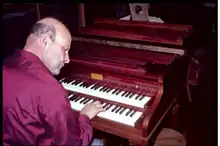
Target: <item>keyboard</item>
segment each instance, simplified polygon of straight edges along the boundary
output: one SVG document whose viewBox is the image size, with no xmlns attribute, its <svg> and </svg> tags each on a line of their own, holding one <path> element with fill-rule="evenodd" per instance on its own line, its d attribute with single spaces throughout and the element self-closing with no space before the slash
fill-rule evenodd
<svg viewBox="0 0 220 146">
<path fill-rule="evenodd" d="M 141 108 L 144 108 L 145 105 L 151 98 L 142 94 L 138 94 L 123 90 L 116 88 L 110 88 L 106 86 L 101 85 L 97 83 L 92 84 L 85 81 L 77 80 L 73 80 L 69 81 L 69 80 L 64 78 L 60 80 L 60 81 L 65 89 L 68 90 L 76 92 L 93 96 L 99 98 L 113 101 Z"/>
<path fill-rule="evenodd" d="M 85 105 L 97 100 L 100 101 L 105 111 L 100 113 L 91 120 L 91 126 L 95 129 L 121 137 L 128 140 L 134 145 L 146 145 L 149 141 L 152 146 L 155 138 L 163 127 L 176 127 L 175 122 L 177 121 L 172 121 L 173 109 L 177 103 L 182 107 L 188 104 L 182 99 L 186 97 L 187 74 L 189 67 L 190 57 L 185 52 L 186 47 L 183 47 L 184 40 L 192 31 L 192 27 L 188 26 L 164 24 L 152 24 L 145 22 L 136 22 L 132 21 L 123 22 L 119 20 L 110 20 L 104 19 L 94 20 L 94 25 L 83 28 L 78 28 L 78 35 L 73 37 L 74 41 L 72 42 L 70 52 L 69 50 L 70 61 L 61 71 L 57 78 L 69 94 L 68 98 L 72 109 L 80 112 Z M 143 30 L 150 30 L 143 33 Z M 94 33 L 94 30 L 100 33 Z M 127 34 L 135 34 L 133 35 L 125 35 Z"/>
<path fill-rule="evenodd" d="M 105 111 L 98 114 L 97 116 L 102 118 L 117 122 L 128 125 L 134 127 L 135 122 L 138 120 L 143 113 L 133 109 L 129 108 L 108 103 L 109 102 L 102 102 L 102 105 Z M 68 96 L 70 102 L 71 108 L 77 111 L 81 111 L 82 108 L 87 104 L 95 101 L 95 100 L 88 98 L 82 95 L 74 94 L 70 94 L 69 97 Z"/>
</svg>

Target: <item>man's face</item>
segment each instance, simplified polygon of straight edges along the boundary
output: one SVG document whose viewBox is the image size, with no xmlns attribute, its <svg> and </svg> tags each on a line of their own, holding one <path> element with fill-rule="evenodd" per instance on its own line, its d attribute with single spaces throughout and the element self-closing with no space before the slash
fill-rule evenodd
<svg viewBox="0 0 220 146">
<path fill-rule="evenodd" d="M 48 43 L 45 47 L 43 54 L 43 57 L 44 63 L 48 68 L 54 75 L 58 75 L 59 74 L 61 69 L 65 64 L 65 63 L 69 63 L 69 55 L 68 53 L 70 48 L 71 42 L 71 38 L 59 35 L 57 35 L 55 40 L 53 41 L 48 41 Z"/>
</svg>

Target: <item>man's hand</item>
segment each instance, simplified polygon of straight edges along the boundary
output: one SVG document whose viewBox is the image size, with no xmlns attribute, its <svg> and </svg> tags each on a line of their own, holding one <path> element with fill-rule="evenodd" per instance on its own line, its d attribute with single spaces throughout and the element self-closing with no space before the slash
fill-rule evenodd
<svg viewBox="0 0 220 146">
<path fill-rule="evenodd" d="M 87 115 L 90 119 L 94 118 L 98 113 L 104 111 L 103 107 L 102 109 L 102 105 L 99 101 L 95 101 L 95 102 L 90 103 L 84 106 L 80 113 L 81 114 Z"/>
</svg>

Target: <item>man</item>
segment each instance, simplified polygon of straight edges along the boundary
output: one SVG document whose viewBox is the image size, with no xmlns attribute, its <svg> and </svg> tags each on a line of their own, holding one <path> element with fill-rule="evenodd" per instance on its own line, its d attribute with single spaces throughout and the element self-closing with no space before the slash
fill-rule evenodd
<svg viewBox="0 0 220 146">
<path fill-rule="evenodd" d="M 68 99 L 67 93 L 60 83 L 54 79 L 53 75 L 58 75 L 64 64 L 69 62 L 68 52 L 71 44 L 71 36 L 67 28 L 62 23 L 55 19 L 51 18 L 44 18 L 36 23 L 33 27 L 27 39 L 24 49 L 16 52 L 13 56 L 6 60 L 3 69 L 3 141 L 4 145 L 75 145 L 88 145 L 91 141 L 93 132 L 90 121 L 93 117 L 103 110 L 101 103 L 97 102 L 91 103 L 86 105 L 79 114 L 71 109 Z"/>
</svg>

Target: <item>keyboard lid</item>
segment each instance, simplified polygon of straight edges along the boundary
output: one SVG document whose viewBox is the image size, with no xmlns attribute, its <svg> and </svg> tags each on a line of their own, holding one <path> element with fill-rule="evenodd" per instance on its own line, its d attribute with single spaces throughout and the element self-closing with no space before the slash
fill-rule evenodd
<svg viewBox="0 0 220 146">
<path fill-rule="evenodd" d="M 140 76 L 151 78 L 160 79 L 165 74 L 170 63 L 174 61 L 177 55 L 171 54 L 161 53 L 148 51 L 144 50 L 137 50 L 120 47 L 104 45 L 90 43 L 72 42 L 72 47 L 70 51 L 70 56 L 71 64 L 77 64 L 82 67 L 87 68 L 95 68 L 105 70 L 110 72 L 126 74 L 127 75 Z M 77 65 L 73 65 L 73 67 L 75 66 Z"/>
</svg>

